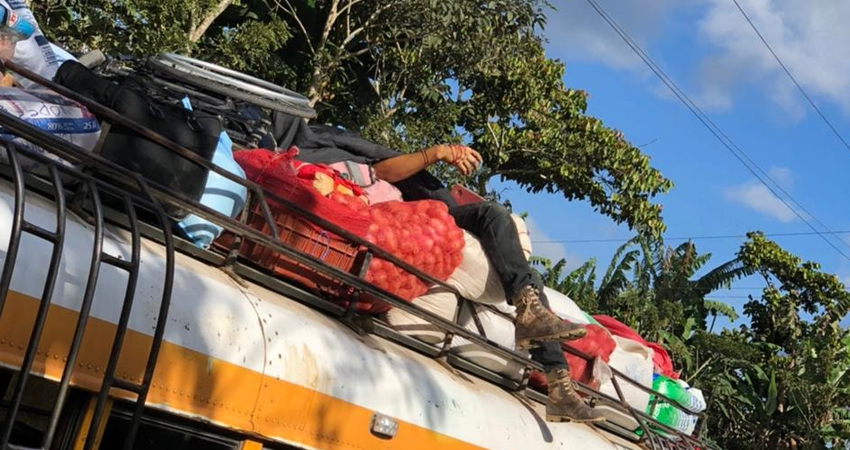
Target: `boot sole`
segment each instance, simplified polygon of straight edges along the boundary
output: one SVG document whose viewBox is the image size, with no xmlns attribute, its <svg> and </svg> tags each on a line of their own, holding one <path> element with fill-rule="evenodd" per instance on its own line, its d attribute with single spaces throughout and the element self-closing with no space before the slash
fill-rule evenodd
<svg viewBox="0 0 850 450">
<path fill-rule="evenodd" d="M 582 338 L 586 336 L 586 330 L 578 330 L 578 331 L 562 334 L 553 334 L 540 337 L 517 339 L 515 345 L 518 350 L 523 351 L 538 346 L 543 343 L 548 342 L 559 342 L 562 340 L 573 340 Z"/>
<path fill-rule="evenodd" d="M 559 423 L 575 423 L 582 424 L 586 423 L 588 424 L 605 422 L 607 420 L 605 418 L 585 419 L 576 419 L 565 416 L 553 416 L 546 414 L 546 422 Z"/>
</svg>

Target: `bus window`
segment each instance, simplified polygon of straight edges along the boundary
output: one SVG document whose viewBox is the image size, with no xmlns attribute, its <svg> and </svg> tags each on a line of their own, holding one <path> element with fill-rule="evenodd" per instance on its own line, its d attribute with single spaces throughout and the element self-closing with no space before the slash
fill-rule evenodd
<svg viewBox="0 0 850 450">
<path fill-rule="evenodd" d="M 15 421 L 12 432 L 11 444 L 30 447 L 37 447 L 41 445 L 43 434 L 47 426 L 58 390 L 57 384 L 37 376 L 29 376 L 24 391 L 23 400 Z M 0 423 L 5 420 L 8 413 L 8 405 L 12 395 L 13 387 L 17 381 L 19 374 L 0 368 L 0 392 L 2 392 L 2 402 L 0 402 Z"/>
<path fill-rule="evenodd" d="M 192 427 L 164 417 L 144 416 L 138 430 L 134 450 L 182 450 L 186 449 L 201 450 L 235 450 L 239 448 L 239 441 L 222 437 L 207 431 Z M 109 420 L 101 442 L 100 449 L 121 449 L 130 424 L 130 413 L 123 411 L 114 411 Z"/>
</svg>

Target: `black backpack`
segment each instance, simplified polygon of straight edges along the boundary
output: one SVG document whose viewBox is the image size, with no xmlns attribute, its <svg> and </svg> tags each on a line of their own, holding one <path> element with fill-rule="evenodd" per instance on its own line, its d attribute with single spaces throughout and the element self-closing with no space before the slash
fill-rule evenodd
<svg viewBox="0 0 850 450">
<path fill-rule="evenodd" d="M 131 83 L 116 83 L 100 77 L 84 66 L 74 61 L 67 61 L 60 67 L 54 79 L 58 83 L 118 112 L 206 159 L 211 160 L 217 146 L 222 130 L 220 117 L 196 114 L 176 104 L 158 104 L 151 100 Z M 102 146 L 101 156 L 121 166 L 131 170 L 158 184 L 199 201 L 207 181 L 208 170 L 180 155 L 144 137 L 120 124 L 113 124 Z M 189 213 L 171 205 L 166 205 L 166 212 L 175 219 L 181 219 Z"/>
</svg>

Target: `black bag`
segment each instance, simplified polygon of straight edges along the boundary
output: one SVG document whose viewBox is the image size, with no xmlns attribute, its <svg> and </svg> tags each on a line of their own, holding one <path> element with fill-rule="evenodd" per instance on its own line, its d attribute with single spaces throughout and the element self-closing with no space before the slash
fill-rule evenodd
<svg viewBox="0 0 850 450">
<path fill-rule="evenodd" d="M 179 105 L 156 104 L 128 83 L 118 84 L 100 77 L 84 66 L 74 61 L 68 61 L 60 67 L 54 79 L 58 83 L 118 112 L 206 159 L 211 160 L 217 146 L 222 130 L 221 120 L 217 117 L 197 115 Z M 208 170 L 188 159 L 148 139 L 120 124 L 113 124 L 103 144 L 101 156 L 139 174 L 152 181 L 195 200 L 200 200 L 207 180 Z M 189 213 L 167 205 L 167 213 L 177 219 L 181 219 Z"/>
</svg>

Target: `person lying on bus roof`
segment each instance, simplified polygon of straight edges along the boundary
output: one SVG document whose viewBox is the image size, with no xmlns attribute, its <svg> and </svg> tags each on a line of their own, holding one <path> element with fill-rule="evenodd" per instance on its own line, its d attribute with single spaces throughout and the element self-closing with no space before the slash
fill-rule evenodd
<svg viewBox="0 0 850 450">
<path fill-rule="evenodd" d="M 602 415 L 585 404 L 573 387 L 568 368 L 559 341 L 578 339 L 587 333 L 583 326 L 566 323 L 551 312 L 539 275 L 531 268 L 524 255 L 516 227 L 507 209 L 495 202 L 485 201 L 463 205 L 458 205 L 449 192 L 439 181 L 424 169 L 441 162 L 453 165 L 464 175 L 469 175 L 481 165 L 482 159 L 477 151 L 462 145 L 437 145 L 412 154 L 404 154 L 365 140 L 352 132 L 322 125 L 309 125 L 302 119 L 282 114 L 274 114 L 274 142 L 268 142 L 266 148 L 288 148 L 294 144 L 300 149 L 299 158 L 305 162 L 331 164 L 346 161 L 357 164 L 369 164 L 375 177 L 371 182 L 379 188 L 365 191 L 386 192 L 379 185 L 391 183 L 400 190 L 405 200 L 438 200 L 446 203 L 458 226 L 478 237 L 503 286 L 508 303 L 516 307 L 516 348 L 529 348 L 533 359 L 544 366 L 549 386 L 546 416 L 548 421 L 599 422 L 606 420 Z"/>
</svg>

